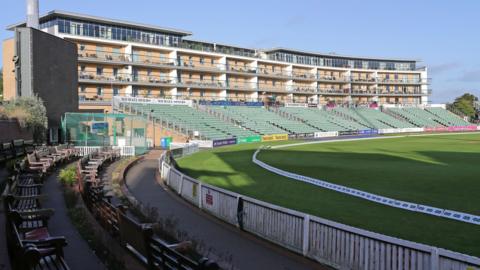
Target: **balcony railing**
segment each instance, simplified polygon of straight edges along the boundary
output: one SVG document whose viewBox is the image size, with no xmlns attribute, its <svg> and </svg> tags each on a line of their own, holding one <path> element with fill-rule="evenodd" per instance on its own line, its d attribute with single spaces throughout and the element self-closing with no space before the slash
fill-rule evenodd
<svg viewBox="0 0 480 270">
<path fill-rule="evenodd" d="M 227 66 L 226 70 L 229 72 L 247 73 L 251 74 L 255 74 L 257 73 L 257 69 L 252 67 L 245 66 L 239 65 L 227 65 L 226 68 Z"/>
<path fill-rule="evenodd" d="M 335 76 L 323 75 L 319 75 L 317 80 L 320 81 L 336 82 L 340 82 L 347 83 L 350 81 L 350 78 L 346 76 Z"/>
<path fill-rule="evenodd" d="M 429 83 L 429 79 L 393 79 L 382 77 L 371 77 L 363 78 L 355 76 L 350 77 L 341 75 L 337 76 L 310 73 L 310 72 L 287 71 L 283 69 L 277 70 L 261 67 L 256 68 L 243 65 L 227 65 L 216 62 L 216 60 L 212 63 L 211 59 L 199 60 L 188 59 L 184 56 L 177 59 L 172 58 L 155 56 L 141 53 L 134 52 L 130 54 L 117 52 L 82 49 L 84 50 L 78 50 L 78 55 L 80 60 L 84 59 L 86 60 L 104 62 L 119 62 L 127 64 L 156 65 L 160 67 L 167 67 L 171 68 L 175 67 L 183 69 L 207 69 L 211 71 L 222 71 L 255 74 L 259 76 L 278 77 L 288 79 L 295 79 L 314 80 L 330 82 L 351 83 L 365 83 L 394 84 L 424 84 Z"/>
<path fill-rule="evenodd" d="M 292 85 L 294 86 L 288 87 L 290 88 L 289 91 L 294 92 L 311 93 L 317 93 L 317 88 L 313 87 L 305 86 Z"/>
<path fill-rule="evenodd" d="M 258 75 L 263 76 L 271 76 L 288 78 L 291 77 L 291 73 L 283 70 L 274 70 L 266 68 L 258 67 L 257 70 L 256 69 Z"/>
<path fill-rule="evenodd" d="M 347 88 L 343 89 L 330 88 L 328 89 L 318 89 L 318 93 L 321 94 L 334 94 L 345 95 L 349 95 L 350 93 L 350 89 Z"/>
<path fill-rule="evenodd" d="M 111 84 L 141 84 L 149 86 L 185 87 L 207 89 L 253 90 L 264 91 L 287 92 L 317 93 L 322 94 L 340 94 L 363 95 L 381 95 L 398 96 L 421 95 L 431 95 L 431 88 L 426 91 L 416 90 L 409 90 L 393 91 L 382 88 L 341 88 L 325 88 L 302 85 L 289 85 L 285 83 L 280 83 L 270 84 L 264 83 L 242 82 L 218 80 L 205 80 L 185 78 L 178 79 L 177 77 L 168 76 L 148 75 L 141 74 L 135 75 L 123 73 L 109 73 L 105 72 L 99 73 L 92 71 L 79 71 L 78 77 L 80 82 L 85 82 Z"/>
<path fill-rule="evenodd" d="M 298 79 L 313 80 L 317 80 L 317 75 L 313 73 L 305 72 L 299 72 L 293 71 L 291 74 L 293 78 Z"/>
</svg>

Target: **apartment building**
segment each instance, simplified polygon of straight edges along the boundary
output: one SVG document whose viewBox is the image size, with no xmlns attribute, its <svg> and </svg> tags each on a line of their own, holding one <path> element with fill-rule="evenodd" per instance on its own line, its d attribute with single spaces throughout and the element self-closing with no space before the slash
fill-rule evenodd
<svg viewBox="0 0 480 270">
<path fill-rule="evenodd" d="M 283 48 L 265 49 L 246 48 L 210 42 L 198 41 L 189 38 L 192 32 L 60 11 L 52 11 L 40 18 L 40 29 L 51 34 L 76 43 L 78 50 L 78 92 L 80 109 L 110 109 L 112 97 L 116 95 L 142 97 L 203 100 L 272 101 L 283 103 L 307 103 L 325 105 L 330 103 L 343 104 L 347 103 L 360 104 L 427 104 L 430 93 L 426 67 L 417 67 L 417 61 L 410 59 L 391 59 L 343 56 L 334 54 L 324 54 Z M 11 30 L 26 24 L 20 23 L 7 27 Z"/>
</svg>

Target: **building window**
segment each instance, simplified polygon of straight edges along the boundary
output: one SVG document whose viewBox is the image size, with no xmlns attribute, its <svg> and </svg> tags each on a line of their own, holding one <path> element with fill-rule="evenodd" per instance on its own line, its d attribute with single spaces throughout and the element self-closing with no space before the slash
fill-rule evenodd
<svg viewBox="0 0 480 270">
<path fill-rule="evenodd" d="M 214 65 L 215 64 L 215 60 L 212 58 L 211 60 L 211 64 Z"/>
<path fill-rule="evenodd" d="M 102 75 L 103 73 L 103 67 L 97 67 L 96 70 L 96 74 L 98 75 Z"/>
<path fill-rule="evenodd" d="M 147 69 L 147 76 L 151 76 L 152 69 L 151 71 L 151 69 Z"/>
<path fill-rule="evenodd" d="M 85 49 L 85 45 L 83 44 L 79 44 L 80 51 L 86 50 Z"/>
<path fill-rule="evenodd" d="M 205 93 L 205 90 L 201 90 L 200 93 L 200 97 L 204 97 Z"/>
<path fill-rule="evenodd" d="M 192 74 L 189 74 L 189 79 L 192 79 Z"/>
<path fill-rule="evenodd" d="M 113 88 L 113 96 L 118 96 L 119 93 L 119 89 L 117 88 Z"/>
<path fill-rule="evenodd" d="M 214 82 L 215 81 L 215 77 L 212 75 L 211 77 L 211 81 Z"/>
<path fill-rule="evenodd" d="M 116 77 L 118 74 L 118 68 L 113 68 L 113 75 Z"/>
<path fill-rule="evenodd" d="M 203 81 L 204 77 L 203 74 L 200 74 L 200 81 Z"/>
<path fill-rule="evenodd" d="M 80 86 L 80 92 L 84 93 L 86 91 L 86 87 L 84 86 Z"/>
<path fill-rule="evenodd" d="M 102 87 L 97 87 L 97 96 L 102 96 L 103 95 L 103 91 Z"/>
<path fill-rule="evenodd" d="M 81 67 L 80 65 L 80 70 L 83 72 L 85 72 L 86 67 L 83 65 Z"/>
<path fill-rule="evenodd" d="M 147 90 L 147 97 L 150 97 L 151 95 L 151 90 Z"/>
<path fill-rule="evenodd" d="M 135 97 L 138 95 L 138 89 L 133 89 L 132 92 L 132 96 Z"/>
<path fill-rule="evenodd" d="M 204 57 L 200 57 L 200 64 L 204 64 L 205 62 L 205 58 Z"/>
</svg>

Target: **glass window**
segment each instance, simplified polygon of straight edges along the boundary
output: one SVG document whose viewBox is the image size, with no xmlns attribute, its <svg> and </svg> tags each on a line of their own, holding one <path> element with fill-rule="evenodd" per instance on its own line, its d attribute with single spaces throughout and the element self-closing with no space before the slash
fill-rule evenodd
<svg viewBox="0 0 480 270">
<path fill-rule="evenodd" d="M 102 96 L 103 95 L 103 91 L 102 87 L 97 87 L 97 96 Z"/>
<path fill-rule="evenodd" d="M 119 93 L 119 89 L 117 88 L 113 88 L 113 96 L 118 96 Z"/>
<path fill-rule="evenodd" d="M 97 67 L 96 70 L 96 74 L 98 75 L 102 75 L 103 73 L 103 67 Z"/>
<path fill-rule="evenodd" d="M 86 87 L 84 86 L 80 86 L 80 92 L 84 93 L 86 91 Z"/>
</svg>

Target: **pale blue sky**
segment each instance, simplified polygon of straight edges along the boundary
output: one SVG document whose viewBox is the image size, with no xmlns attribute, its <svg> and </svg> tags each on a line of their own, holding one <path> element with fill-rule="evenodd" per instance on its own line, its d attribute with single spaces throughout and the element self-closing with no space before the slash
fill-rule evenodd
<svg viewBox="0 0 480 270">
<path fill-rule="evenodd" d="M 288 1 L 284 0 L 203 1 L 185 0 L 179 1 L 129 0 L 40 0 L 40 14 L 55 9 L 163 26 L 191 31 L 195 39 L 259 48 L 285 47 L 318 52 L 365 56 L 411 58 L 423 60 L 420 64 L 429 67 L 429 75 L 432 79 L 433 102 L 446 102 L 465 92 L 470 92 L 480 97 L 480 5 L 480 1 L 416 0 L 392 1 L 382 0 L 345 0 L 341 1 L 309 0 Z M 5 26 L 23 20 L 25 16 L 25 0 L 20 0 L 4 1 L 0 21 L 0 38 L 5 39 L 12 36 L 11 32 L 5 30 Z"/>
</svg>

